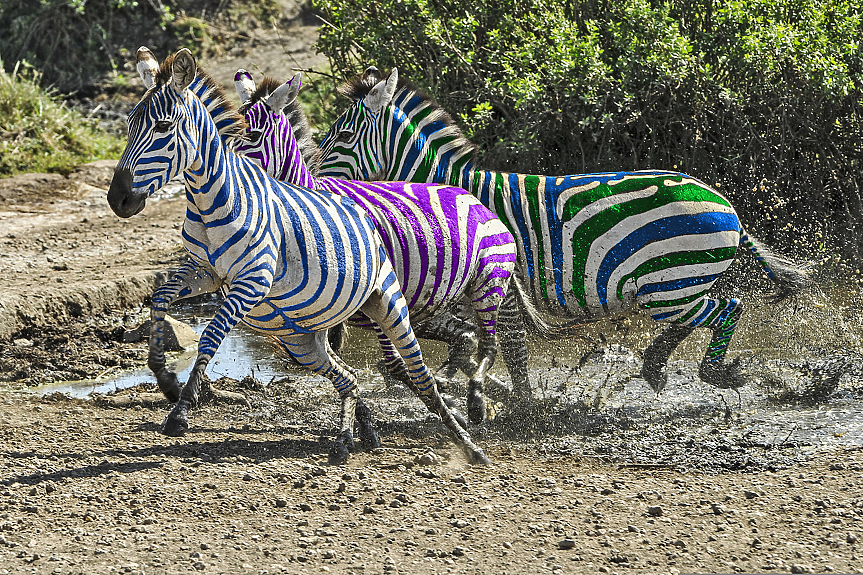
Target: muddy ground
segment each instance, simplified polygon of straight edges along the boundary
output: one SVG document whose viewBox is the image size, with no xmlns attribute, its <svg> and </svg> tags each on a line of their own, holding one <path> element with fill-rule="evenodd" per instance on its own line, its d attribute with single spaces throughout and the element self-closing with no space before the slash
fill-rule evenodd
<svg viewBox="0 0 863 575">
<path fill-rule="evenodd" d="M 149 385 L 86 400 L 28 393 L 32 386 L 55 381 L 102 379 L 145 363 L 145 344 L 121 342 L 123 332 L 144 320 L 149 293 L 182 258 L 179 232 L 184 210 L 179 188 L 172 187 L 131 220 L 117 219 L 103 198 L 114 167 L 111 161 L 86 165 L 68 177 L 40 174 L 0 179 L 0 432 L 0 573 L 283 573 L 316 572 L 361 573 L 754 573 L 861 572 L 862 455 L 859 441 L 845 440 L 841 427 L 829 428 L 833 443 L 807 442 L 784 432 L 765 437 L 748 429 L 730 394 L 718 395 L 694 378 L 696 354 L 685 348 L 675 364 L 673 385 L 707 398 L 703 403 L 659 408 L 640 418 L 634 414 L 645 409 L 593 409 L 586 404 L 537 405 L 533 419 L 503 411 L 493 422 L 470 430 L 494 462 L 489 467 L 468 466 L 437 421 L 426 417 L 418 403 L 396 390 L 369 393 L 385 447 L 355 454 L 346 466 L 328 466 L 326 456 L 336 419 L 336 400 L 328 381 L 288 373 L 281 381 L 219 380 L 217 386 L 245 395 L 249 405 L 205 404 L 193 412 L 191 433 L 178 440 L 157 433 L 168 408 Z M 610 346 L 597 353 L 623 358 L 626 388 L 642 393 L 637 354 Z M 531 366 L 538 378 L 558 360 L 535 359 Z M 859 382 L 843 389 L 852 408 L 861 391 Z M 795 322 L 793 311 L 780 320 Z"/>
</svg>

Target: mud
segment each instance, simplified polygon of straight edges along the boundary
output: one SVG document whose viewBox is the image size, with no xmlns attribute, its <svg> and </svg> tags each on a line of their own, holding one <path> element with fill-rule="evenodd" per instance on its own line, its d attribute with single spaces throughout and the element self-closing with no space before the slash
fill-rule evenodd
<svg viewBox="0 0 863 575">
<path fill-rule="evenodd" d="M 695 337 L 673 357 L 668 391 L 657 399 L 638 377 L 641 350 L 657 328 L 639 320 L 620 319 L 603 323 L 576 344 L 531 342 L 531 371 L 541 400 L 528 411 L 510 411 L 499 388 L 489 385 L 494 420 L 470 431 L 494 462 L 483 468 L 466 464 L 440 425 L 403 389 L 390 386 L 373 371 L 376 355 L 371 338 L 355 338 L 346 359 L 364 370 L 364 392 L 379 422 L 383 448 L 354 454 L 346 466 L 327 466 L 326 455 L 337 419 L 335 394 L 326 380 L 306 374 L 261 345 L 241 367 L 210 369 L 210 375 L 232 371 L 214 385 L 246 396 L 248 406 L 205 401 L 192 413 L 190 434 L 181 439 L 166 438 L 157 431 L 169 408 L 150 381 L 115 393 L 79 399 L 62 394 L 36 395 L 33 386 L 78 379 L 90 387 L 145 367 L 145 343 L 123 343 L 122 333 L 145 320 L 149 293 L 182 258 L 179 231 L 184 211 L 180 187 L 170 187 L 130 221 L 114 217 L 104 199 L 114 162 L 96 162 L 68 176 L 36 174 L 0 180 L 0 430 L 0 573 L 239 573 L 528 573 L 768 573 L 861 572 L 863 425 L 860 420 L 859 304 L 828 311 L 823 303 L 752 310 L 741 323 L 731 354 L 744 354 L 748 385 L 739 394 L 707 388 L 694 374 L 706 338 Z M 236 362 L 227 347 L 213 361 Z M 505 385 L 509 378 L 500 364 L 494 372 Z M 435 346 L 426 343 L 427 355 L 437 362 Z"/>
</svg>

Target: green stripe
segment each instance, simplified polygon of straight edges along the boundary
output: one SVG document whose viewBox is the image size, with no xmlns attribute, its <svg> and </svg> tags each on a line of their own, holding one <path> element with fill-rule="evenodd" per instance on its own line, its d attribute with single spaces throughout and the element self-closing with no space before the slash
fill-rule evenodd
<svg viewBox="0 0 863 575">
<path fill-rule="evenodd" d="M 699 264 L 733 259 L 736 252 L 736 246 L 723 248 L 716 248 L 708 250 L 699 251 L 677 252 L 653 258 L 643 263 L 630 273 L 620 279 L 617 286 L 617 298 L 623 300 L 623 290 L 625 283 L 631 279 L 638 279 L 647 274 L 664 269 L 686 265 Z"/>
<path fill-rule="evenodd" d="M 689 320 L 699 312 L 704 305 L 706 300 L 703 300 L 700 304 L 695 306 L 688 312 L 682 317 L 678 319 L 678 323 L 683 324 Z"/>
<path fill-rule="evenodd" d="M 522 199 L 527 199 L 529 213 L 534 233 L 535 242 L 535 246 L 538 262 L 538 269 L 534 271 L 538 274 L 540 286 L 542 290 L 544 299 L 549 299 L 545 274 L 544 259 L 543 229 L 540 220 L 538 191 L 539 185 L 539 176 L 531 175 L 521 177 L 522 185 L 520 192 Z M 530 238 L 525 238 L 526 241 Z"/>
<path fill-rule="evenodd" d="M 671 300 L 653 301 L 643 304 L 643 308 L 647 309 L 682 306 L 692 302 L 705 295 L 708 290 L 704 290 L 697 293 L 677 299 Z"/>
<path fill-rule="evenodd" d="M 631 180 L 615 185 L 613 189 L 604 184 L 595 189 L 574 196 L 568 200 L 564 212 L 564 223 L 589 204 L 583 196 L 590 196 L 591 202 L 610 196 L 638 190 L 653 186 L 658 186 L 657 191 L 649 196 L 610 206 L 581 224 L 575 231 L 571 239 L 573 247 L 573 295 L 581 306 L 587 307 L 584 281 L 589 250 L 596 240 L 626 218 L 646 212 L 677 201 L 717 203 L 728 206 L 724 198 L 697 184 L 687 184 L 680 186 L 668 187 L 662 186 L 662 180 L 669 178 L 644 177 Z"/>
<path fill-rule="evenodd" d="M 394 165 L 401 166 L 403 161 L 403 156 L 408 147 L 408 141 L 419 128 L 420 121 L 432 112 L 432 108 L 428 107 L 418 111 L 415 115 L 411 116 L 410 121 L 402 124 L 405 128 L 402 133 L 401 137 L 396 147 L 397 154 L 393 161 Z M 426 180 L 420 180 L 414 179 L 413 181 L 422 182 Z"/>
<path fill-rule="evenodd" d="M 605 183 L 600 185 L 593 189 L 581 192 L 569 198 L 565 205 L 562 218 L 564 222 L 570 220 L 583 208 L 604 197 L 642 190 L 654 186 L 658 188 L 655 195 L 660 197 L 669 196 L 678 201 L 703 201 L 716 203 L 730 207 L 729 203 L 726 199 L 710 189 L 695 182 L 674 186 L 665 186 L 664 181 L 669 180 L 680 182 L 683 178 L 679 175 L 656 176 L 647 175 L 643 176 L 633 176 L 613 185 Z"/>
</svg>

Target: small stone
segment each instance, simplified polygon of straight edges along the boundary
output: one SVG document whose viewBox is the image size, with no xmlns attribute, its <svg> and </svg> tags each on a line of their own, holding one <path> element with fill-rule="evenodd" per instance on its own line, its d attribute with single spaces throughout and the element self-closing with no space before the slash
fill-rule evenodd
<svg viewBox="0 0 863 575">
<path fill-rule="evenodd" d="M 199 571 L 203 571 L 205 568 L 205 564 L 201 561 L 196 561 L 193 565 L 194 568 Z"/>
<path fill-rule="evenodd" d="M 352 481 L 353 479 L 353 475 L 349 473 L 345 473 L 342 475 L 342 479 L 345 481 Z"/>
<path fill-rule="evenodd" d="M 440 459 L 434 452 L 431 451 L 424 453 L 416 458 L 415 461 L 418 465 L 427 466 L 436 465 L 440 463 Z"/>
<path fill-rule="evenodd" d="M 438 533 L 437 529 L 433 528 L 429 528 L 425 530 L 425 534 L 430 535 L 435 535 Z"/>
<path fill-rule="evenodd" d="M 31 340 L 24 338 L 20 338 L 13 341 L 14 346 L 22 348 L 28 348 L 33 346 L 33 342 Z"/>
<path fill-rule="evenodd" d="M 470 524 L 469 522 L 461 519 L 458 519 L 451 522 L 451 525 L 457 528 L 463 528 L 469 526 Z"/>
<path fill-rule="evenodd" d="M 648 514 L 653 517 L 663 516 L 663 510 L 661 506 L 649 506 L 648 509 Z"/>
<path fill-rule="evenodd" d="M 331 550 L 325 550 L 322 554 L 322 558 L 325 559 L 331 559 L 335 558 L 335 553 Z"/>
<path fill-rule="evenodd" d="M 275 506 L 278 508 L 282 508 L 286 507 L 288 503 L 286 499 L 279 498 L 275 500 Z"/>
<path fill-rule="evenodd" d="M 307 512 L 312 510 L 312 507 L 308 504 L 304 503 L 299 505 L 299 509 Z"/>
<path fill-rule="evenodd" d="M 603 488 L 601 491 L 601 495 L 605 495 L 604 496 L 610 495 L 614 493 L 614 490 L 609 488 Z"/>
<path fill-rule="evenodd" d="M 385 500 L 381 497 L 377 497 L 375 500 L 375 504 L 380 505 L 381 505 L 385 504 Z"/>
<path fill-rule="evenodd" d="M 744 496 L 748 499 L 752 499 L 759 496 L 760 495 L 756 492 L 748 490 L 744 490 Z"/>
<path fill-rule="evenodd" d="M 346 483 L 342 482 L 340 482 L 338 487 L 336 491 L 338 493 L 344 493 L 346 490 Z"/>
<path fill-rule="evenodd" d="M 793 564 L 791 567 L 791 574 L 799 574 L 812 573 L 811 569 L 807 566 L 799 564 Z"/>
<path fill-rule="evenodd" d="M 376 512 L 374 508 L 370 505 L 369 504 L 365 504 L 362 512 L 365 514 L 372 514 Z"/>
<path fill-rule="evenodd" d="M 400 500 L 396 499 L 394 499 L 394 500 L 390 502 L 389 506 L 393 508 L 398 508 L 402 506 L 402 502 Z"/>
<path fill-rule="evenodd" d="M 857 542 L 858 538 L 854 533 L 848 533 L 848 534 L 846 538 L 846 542 L 850 544 L 853 544 Z"/>
<path fill-rule="evenodd" d="M 208 550 L 210 547 L 210 545 L 204 542 L 203 541 L 200 545 L 200 549 L 203 550 Z"/>
<path fill-rule="evenodd" d="M 558 548 L 562 550 L 567 550 L 575 548 L 575 541 L 569 538 L 561 540 L 558 544 Z"/>
<path fill-rule="evenodd" d="M 716 515 L 720 515 L 724 514 L 725 511 L 722 505 L 718 503 L 711 503 L 711 508 L 714 514 Z"/>
<path fill-rule="evenodd" d="M 451 482 L 456 483 L 463 484 L 467 484 L 466 479 L 462 476 L 456 476 L 451 478 Z"/>
<path fill-rule="evenodd" d="M 631 533 L 637 533 L 639 532 L 639 528 L 633 525 L 628 525 L 628 531 Z"/>
<path fill-rule="evenodd" d="M 247 473 L 242 477 L 243 481 L 251 481 L 253 480 L 253 476 L 251 474 Z"/>
<path fill-rule="evenodd" d="M 461 557 L 465 555 L 465 551 L 464 548 L 460 547 L 455 547 L 452 552 L 452 555 L 456 557 Z"/>
<path fill-rule="evenodd" d="M 503 543 L 503 547 L 507 549 L 511 549 L 512 547 L 512 543 L 507 541 Z"/>
<path fill-rule="evenodd" d="M 47 481 L 44 485 L 46 493 L 49 494 L 53 493 L 57 491 L 57 488 L 55 483 L 51 481 Z"/>
<path fill-rule="evenodd" d="M 333 503 L 328 506 L 328 510 L 332 511 L 336 511 L 340 510 L 340 505 Z"/>
</svg>

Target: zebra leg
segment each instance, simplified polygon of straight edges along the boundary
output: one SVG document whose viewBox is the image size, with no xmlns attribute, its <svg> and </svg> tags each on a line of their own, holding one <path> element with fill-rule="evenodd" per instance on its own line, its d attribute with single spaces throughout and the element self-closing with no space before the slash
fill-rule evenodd
<svg viewBox="0 0 863 575">
<path fill-rule="evenodd" d="M 478 347 L 478 366 L 468 383 L 467 407 L 469 419 L 474 423 L 484 422 L 487 416 L 487 407 L 482 391 L 487 371 L 493 366 L 497 353 L 497 339 L 495 329 L 499 311 L 505 299 L 505 293 L 510 281 L 514 266 L 514 254 L 511 261 L 501 261 L 500 256 L 490 252 L 482 259 L 487 262 L 478 276 L 472 283 L 472 305 L 479 328 L 480 339 Z"/>
<path fill-rule="evenodd" d="M 369 450 L 377 448 L 381 445 L 379 437 L 375 429 L 373 417 L 371 411 L 359 396 L 357 400 L 355 414 L 359 438 L 365 449 Z M 336 329 L 338 334 L 336 340 L 340 343 L 344 344 L 344 336 L 346 332 L 344 322 L 338 326 L 329 330 L 326 340 L 327 346 L 327 352 L 332 361 L 338 363 L 341 368 L 351 373 L 356 377 L 356 371 L 343 360 L 339 354 L 334 351 L 332 347 L 333 339 L 332 330 Z"/>
<path fill-rule="evenodd" d="M 288 353 L 302 365 L 314 372 L 330 379 L 340 397 L 341 402 L 339 431 L 329 451 L 329 463 L 336 465 L 345 463 L 355 448 L 353 429 L 358 402 L 357 378 L 355 371 L 329 353 L 326 331 L 281 338 L 279 340 Z"/>
<path fill-rule="evenodd" d="M 735 389 L 744 385 L 745 381 L 739 370 L 740 357 L 735 358 L 729 365 L 723 362 L 730 342 L 743 311 L 743 305 L 738 299 L 730 299 L 712 299 L 707 303 L 713 303 L 713 312 L 708 314 L 701 325 L 710 328 L 713 334 L 706 353 L 699 367 L 699 377 L 706 382 L 718 388 L 727 389 L 731 388 Z"/>
<path fill-rule="evenodd" d="M 215 275 L 194 260 L 189 260 L 180 267 L 165 284 L 156 289 L 152 297 L 151 324 L 149 343 L 148 365 L 155 374 L 159 388 L 168 400 L 173 403 L 178 401 L 181 389 L 178 379 L 175 373 L 167 369 L 164 351 L 164 321 L 168 308 L 179 299 L 216 291 L 220 284 Z"/>
<path fill-rule="evenodd" d="M 260 271 L 256 269 L 256 275 L 249 277 L 238 277 L 231 286 L 218 310 L 200 337 L 196 362 L 173 410 L 168 415 L 161 428 L 162 434 L 174 437 L 179 437 L 185 434 L 189 427 L 188 418 L 190 409 L 197 405 L 201 381 L 207 365 L 215 354 L 227 333 L 258 304 L 269 290 L 272 280 L 272 276 L 258 275 Z"/>
<path fill-rule="evenodd" d="M 382 351 L 384 364 L 388 373 L 396 380 L 412 390 L 415 394 L 420 395 L 420 391 L 408 373 L 407 367 L 393 344 L 377 324 L 373 324 L 373 328 L 378 336 L 380 346 Z M 466 420 L 455 407 L 455 401 L 452 397 L 442 395 L 443 400 L 452 412 L 455 419 L 462 428 L 466 429 L 468 425 Z"/>
<path fill-rule="evenodd" d="M 641 375 L 656 394 L 660 393 L 667 384 L 666 364 L 671 354 L 686 337 L 693 332 L 695 328 L 689 324 L 683 325 L 675 323 L 668 326 L 645 350 Z"/>
<path fill-rule="evenodd" d="M 483 451 L 473 443 L 469 435 L 456 420 L 450 410 L 444 403 L 438 392 L 434 377 L 423 361 L 421 350 L 409 322 L 407 306 L 391 267 L 382 249 L 381 261 L 386 263 L 382 270 L 381 276 L 386 279 L 380 284 L 387 287 L 378 288 L 360 309 L 370 318 L 376 322 L 395 347 L 405 364 L 405 368 L 420 398 L 430 410 L 437 414 L 451 432 L 471 463 L 491 463 Z"/>
<path fill-rule="evenodd" d="M 514 292 L 510 291 L 506 296 L 500 308 L 496 324 L 502 356 L 511 377 L 513 394 L 517 401 L 524 402 L 530 402 L 533 397 L 528 371 L 526 334 L 525 323 Z"/>
<path fill-rule="evenodd" d="M 452 379 L 460 369 L 470 377 L 476 372 L 478 364 L 475 358 L 478 347 L 477 326 L 472 323 L 449 312 L 443 312 L 419 324 L 415 330 L 416 336 L 422 338 L 445 342 L 448 344 L 448 357 L 435 373 L 436 380 L 445 379 Z"/>
</svg>

